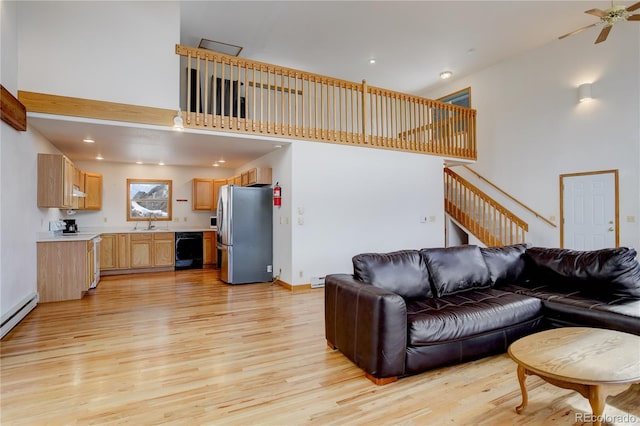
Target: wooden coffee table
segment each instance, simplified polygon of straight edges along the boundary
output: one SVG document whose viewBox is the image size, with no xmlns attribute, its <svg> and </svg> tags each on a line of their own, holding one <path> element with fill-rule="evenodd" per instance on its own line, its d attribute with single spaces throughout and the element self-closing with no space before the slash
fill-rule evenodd
<svg viewBox="0 0 640 426">
<path fill-rule="evenodd" d="M 517 374 L 522 394 L 522 403 L 515 410 L 520 415 L 527 406 L 528 398 L 525 382 L 527 375 L 537 375 L 547 382 L 559 387 L 574 390 L 589 400 L 593 414 L 593 424 L 600 426 L 607 396 L 617 394 L 625 390 L 634 383 L 640 383 L 640 336 L 611 330 L 580 327 L 569 327 L 548 330 L 533 334 L 520 339 L 511 344 L 508 350 L 509 355 L 518 365 Z"/>
</svg>

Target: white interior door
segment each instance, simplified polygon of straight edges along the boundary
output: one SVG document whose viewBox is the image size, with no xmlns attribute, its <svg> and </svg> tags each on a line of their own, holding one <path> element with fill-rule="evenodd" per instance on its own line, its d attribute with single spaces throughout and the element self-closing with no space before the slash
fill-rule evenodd
<svg viewBox="0 0 640 426">
<path fill-rule="evenodd" d="M 578 250 L 592 250 L 617 246 L 617 228 L 618 222 L 616 204 L 617 206 L 617 171 L 613 171 L 561 176 L 562 193 L 563 229 L 563 247 Z"/>
</svg>

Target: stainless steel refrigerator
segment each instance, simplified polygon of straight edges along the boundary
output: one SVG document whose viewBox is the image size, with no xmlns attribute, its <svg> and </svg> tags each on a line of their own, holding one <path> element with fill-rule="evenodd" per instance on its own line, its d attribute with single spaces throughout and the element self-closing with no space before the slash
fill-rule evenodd
<svg viewBox="0 0 640 426">
<path fill-rule="evenodd" d="M 217 209 L 217 247 L 219 251 L 219 263 L 221 270 L 220 276 L 223 281 L 230 284 L 239 284 L 257 282 L 271 282 L 273 278 L 272 259 L 272 234 L 273 224 L 272 189 L 268 187 L 244 187 L 233 185 L 225 185 L 219 189 Z"/>
</svg>

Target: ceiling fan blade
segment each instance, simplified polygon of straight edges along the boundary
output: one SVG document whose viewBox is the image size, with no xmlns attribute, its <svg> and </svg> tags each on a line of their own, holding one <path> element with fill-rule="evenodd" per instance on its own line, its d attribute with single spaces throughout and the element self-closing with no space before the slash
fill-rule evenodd
<svg viewBox="0 0 640 426">
<path fill-rule="evenodd" d="M 578 29 L 566 34 L 559 37 L 559 39 L 563 39 L 572 35 L 576 34 L 585 30 L 593 27 L 597 25 L 597 23 L 595 23 Z"/>
<path fill-rule="evenodd" d="M 634 14 L 636 15 L 632 15 L 628 16 L 627 20 L 630 21 L 640 21 L 640 14 Z"/>
<path fill-rule="evenodd" d="M 591 9 L 584 12 L 588 14 L 594 15 L 601 18 L 605 16 L 606 16 L 606 12 L 602 10 L 598 9 Z"/>
<path fill-rule="evenodd" d="M 638 2 L 628 7 L 626 10 L 629 12 L 636 11 L 634 10 L 640 9 L 640 2 Z"/>
<path fill-rule="evenodd" d="M 595 44 L 601 43 L 602 42 L 606 40 L 612 27 L 612 26 L 609 25 L 603 28 L 595 42 Z"/>
</svg>

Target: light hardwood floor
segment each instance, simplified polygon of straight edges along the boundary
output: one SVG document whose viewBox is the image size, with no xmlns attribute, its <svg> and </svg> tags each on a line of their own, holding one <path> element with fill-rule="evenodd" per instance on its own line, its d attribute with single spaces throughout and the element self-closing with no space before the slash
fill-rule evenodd
<svg viewBox="0 0 640 426">
<path fill-rule="evenodd" d="M 106 277 L 83 300 L 41 304 L 1 341 L 1 425 L 125 424 L 224 425 L 464 425 L 568 425 L 585 424 L 575 417 L 590 413 L 588 402 L 577 393 L 546 384 L 536 377 L 528 378 L 529 405 L 521 416 L 513 410 L 521 402 L 515 363 L 503 354 L 402 379 L 380 388 L 364 378 L 364 373 L 339 353 L 326 347 L 324 336 L 323 289 L 293 293 L 273 284 L 226 285 L 219 280 L 215 269 Z M 640 385 L 635 385 L 626 392 L 608 399 L 605 414 L 615 425 L 640 424 Z"/>
</svg>

